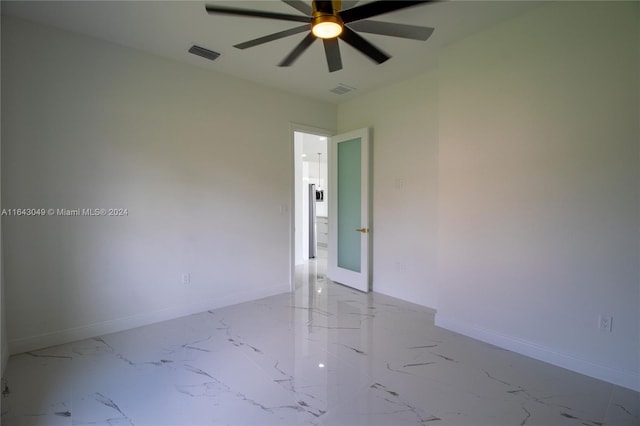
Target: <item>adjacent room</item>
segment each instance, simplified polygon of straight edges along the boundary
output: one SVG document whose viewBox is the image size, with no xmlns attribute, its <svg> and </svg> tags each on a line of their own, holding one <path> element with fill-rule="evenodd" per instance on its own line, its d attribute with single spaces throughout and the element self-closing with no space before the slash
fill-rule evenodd
<svg viewBox="0 0 640 426">
<path fill-rule="evenodd" d="M 198 1 L 1 1 L 0 277 L 1 407 L 3 425 L 615 425 L 640 425 L 640 4 L 636 1 Z"/>
</svg>

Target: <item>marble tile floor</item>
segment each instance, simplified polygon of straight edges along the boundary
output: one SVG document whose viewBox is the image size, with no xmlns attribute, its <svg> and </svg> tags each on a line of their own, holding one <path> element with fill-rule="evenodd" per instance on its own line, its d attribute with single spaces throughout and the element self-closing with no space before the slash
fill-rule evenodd
<svg viewBox="0 0 640 426">
<path fill-rule="evenodd" d="M 7 367 L 7 384 L 2 397 L 2 425 L 451 425 L 615 425 L 640 425 L 640 393 L 577 374 L 435 327 L 431 310 L 380 294 L 364 294 L 336 284 L 324 278 L 325 257 L 320 256 L 298 271 L 296 291 L 114 334 L 12 356 Z"/>
</svg>

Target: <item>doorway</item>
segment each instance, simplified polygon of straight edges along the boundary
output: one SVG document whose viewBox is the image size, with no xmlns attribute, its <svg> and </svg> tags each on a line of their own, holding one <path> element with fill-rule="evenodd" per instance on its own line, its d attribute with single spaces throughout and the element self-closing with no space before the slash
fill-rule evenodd
<svg viewBox="0 0 640 426">
<path fill-rule="evenodd" d="M 329 204 L 327 195 L 329 170 L 328 165 L 328 139 L 332 133 L 323 130 L 295 126 L 292 130 L 294 158 L 293 213 L 294 224 L 293 229 L 292 277 L 291 284 L 292 290 L 308 282 L 311 275 L 324 277 L 326 273 L 328 250 L 328 226 Z"/>
</svg>

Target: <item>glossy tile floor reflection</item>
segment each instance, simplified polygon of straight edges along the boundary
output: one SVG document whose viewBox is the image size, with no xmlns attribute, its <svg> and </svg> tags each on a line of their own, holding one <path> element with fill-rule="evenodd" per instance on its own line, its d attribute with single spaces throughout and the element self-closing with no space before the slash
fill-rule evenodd
<svg viewBox="0 0 640 426">
<path fill-rule="evenodd" d="M 325 258 L 319 258 L 299 270 L 296 293 L 279 295 L 132 330 L 10 357 L 7 373 L 8 389 L 2 397 L 3 425 L 406 425 L 639 425 L 639 393 L 561 369 L 435 327 L 431 310 L 379 294 L 362 294 L 324 279 Z"/>
</svg>

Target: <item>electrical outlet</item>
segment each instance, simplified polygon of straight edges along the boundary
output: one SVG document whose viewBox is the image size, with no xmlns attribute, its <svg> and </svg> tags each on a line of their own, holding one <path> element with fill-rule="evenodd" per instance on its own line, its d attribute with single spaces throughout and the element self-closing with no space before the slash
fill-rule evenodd
<svg viewBox="0 0 640 426">
<path fill-rule="evenodd" d="M 187 285 L 190 284 L 191 280 L 191 277 L 189 272 L 182 274 L 182 283 L 183 285 Z"/>
<path fill-rule="evenodd" d="M 612 323 L 613 319 L 612 316 L 602 315 L 600 315 L 599 318 L 598 328 L 602 331 L 611 332 L 612 330 Z"/>
</svg>

